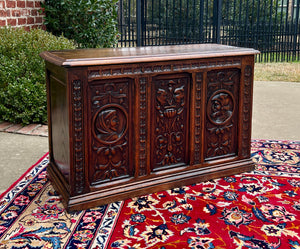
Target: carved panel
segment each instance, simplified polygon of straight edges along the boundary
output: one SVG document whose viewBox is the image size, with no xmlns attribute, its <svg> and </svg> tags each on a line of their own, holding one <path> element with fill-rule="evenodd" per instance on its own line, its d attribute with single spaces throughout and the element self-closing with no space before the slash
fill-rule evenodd
<svg viewBox="0 0 300 249">
<path fill-rule="evenodd" d="M 240 71 L 239 69 L 229 69 L 227 70 L 215 70 L 207 73 L 207 93 L 206 116 L 206 129 L 205 136 L 206 154 L 205 156 L 207 160 L 223 156 L 229 156 L 237 154 L 237 128 L 238 104 L 239 100 L 238 95 L 239 91 Z"/>
<path fill-rule="evenodd" d="M 153 147 L 152 158 L 153 162 L 152 164 L 153 170 L 158 169 L 165 168 L 172 165 L 179 165 L 186 164 L 187 160 L 187 152 L 188 148 L 186 140 L 188 136 L 188 129 L 189 125 L 188 118 L 188 107 L 189 85 L 190 79 L 189 75 L 184 74 L 180 75 L 171 75 L 163 77 L 163 76 L 153 78 L 152 86 L 153 116 L 152 149 Z"/>
<path fill-rule="evenodd" d="M 128 141 L 129 137 L 129 120 L 131 116 L 130 110 L 131 106 L 130 90 L 131 84 L 130 80 L 118 80 L 114 81 L 105 81 L 97 82 L 97 85 L 90 86 L 90 111 L 92 119 L 91 120 L 91 149 L 90 151 L 92 164 L 89 171 L 90 173 L 90 182 L 97 184 L 97 182 L 110 181 L 116 178 L 120 178 L 131 174 L 129 159 L 129 152 L 131 147 Z"/>
</svg>

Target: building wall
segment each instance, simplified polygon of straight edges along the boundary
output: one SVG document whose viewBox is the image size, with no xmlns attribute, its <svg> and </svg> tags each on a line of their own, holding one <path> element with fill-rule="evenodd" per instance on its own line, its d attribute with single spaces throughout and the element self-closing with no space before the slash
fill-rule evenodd
<svg viewBox="0 0 300 249">
<path fill-rule="evenodd" d="M 44 28 L 43 23 L 43 18 L 44 14 L 40 13 L 41 7 L 41 0 L 0 0 L 0 26 L 23 27 L 27 30 L 34 28 Z"/>
</svg>

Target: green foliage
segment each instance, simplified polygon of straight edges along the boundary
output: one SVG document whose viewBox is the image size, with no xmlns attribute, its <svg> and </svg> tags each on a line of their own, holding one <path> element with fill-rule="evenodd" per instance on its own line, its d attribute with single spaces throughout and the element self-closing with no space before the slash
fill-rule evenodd
<svg viewBox="0 0 300 249">
<path fill-rule="evenodd" d="M 0 116 L 0 120 L 16 123 L 28 124 L 32 122 L 37 123 L 47 123 L 47 117 L 46 89 L 45 84 L 45 67 L 43 59 L 38 56 L 42 51 L 51 50 L 70 49 L 75 47 L 72 42 L 63 37 L 56 37 L 45 31 L 38 29 L 33 30 L 29 32 L 22 29 L 0 28 Z"/>
<path fill-rule="evenodd" d="M 74 40 L 79 48 L 87 48 L 110 47 L 118 42 L 117 17 L 117 4 L 118 0 L 46 0 L 42 6 L 46 15 L 45 20 L 46 29 L 56 35 L 60 35 L 62 34 L 66 37 Z"/>
</svg>

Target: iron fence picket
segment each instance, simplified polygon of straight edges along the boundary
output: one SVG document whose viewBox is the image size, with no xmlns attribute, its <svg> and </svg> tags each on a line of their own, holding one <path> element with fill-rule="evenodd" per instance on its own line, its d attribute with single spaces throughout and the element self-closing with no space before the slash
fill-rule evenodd
<svg viewBox="0 0 300 249">
<path fill-rule="evenodd" d="M 260 50 L 261 54 L 257 56 L 257 61 L 296 61 L 300 59 L 300 47 L 299 43 L 300 33 L 300 0 L 119 0 L 119 23 L 120 37 L 118 46 L 126 47 L 199 43 L 218 43 L 237 46 L 250 47 Z"/>
</svg>

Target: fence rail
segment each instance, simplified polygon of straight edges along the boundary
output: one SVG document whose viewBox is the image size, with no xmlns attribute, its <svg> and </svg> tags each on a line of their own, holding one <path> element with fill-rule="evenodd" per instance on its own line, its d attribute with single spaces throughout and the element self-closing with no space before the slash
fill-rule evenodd
<svg viewBox="0 0 300 249">
<path fill-rule="evenodd" d="M 300 7 L 300 0 L 119 0 L 119 24 L 120 38 L 118 46 L 124 46 L 128 47 L 137 46 L 169 45 L 174 44 L 205 43 L 217 43 L 258 49 L 262 53 L 257 57 L 257 61 L 296 61 L 300 59 L 300 25 L 299 21 Z"/>
</svg>

